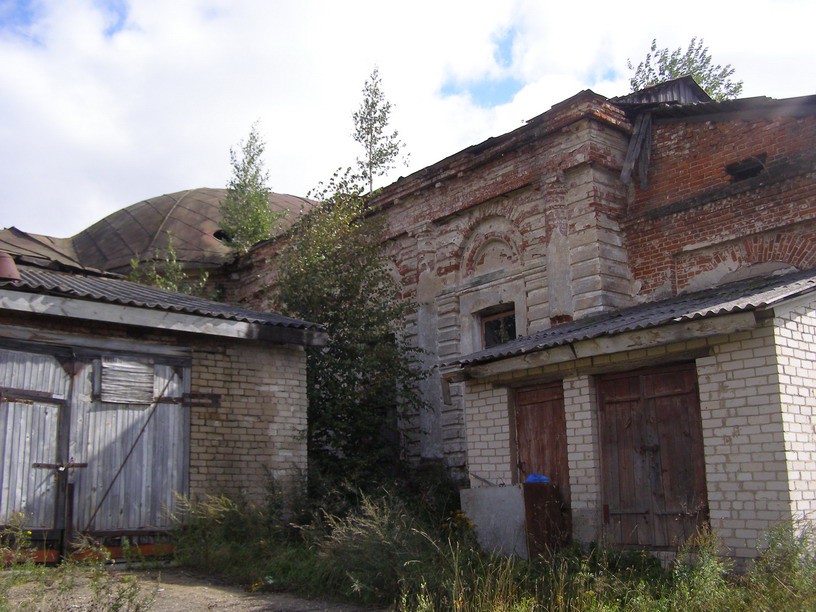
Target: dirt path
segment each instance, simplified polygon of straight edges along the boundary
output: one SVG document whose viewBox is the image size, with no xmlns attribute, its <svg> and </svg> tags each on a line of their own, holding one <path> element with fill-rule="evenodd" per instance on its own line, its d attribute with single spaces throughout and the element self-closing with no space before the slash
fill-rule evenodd
<svg viewBox="0 0 816 612">
<path fill-rule="evenodd" d="M 339 612 L 373 612 L 372 608 L 367 608 L 318 600 L 305 599 L 282 593 L 249 593 L 238 587 L 232 586 L 213 579 L 196 575 L 179 568 L 165 568 L 160 570 L 138 571 L 115 570 L 111 571 L 111 586 L 102 590 L 106 595 L 94 595 L 94 589 L 87 577 L 78 577 L 71 581 L 71 589 L 65 589 L 64 583 L 29 584 L 13 587 L 9 595 L 9 603 L 12 610 L 18 609 L 51 611 L 76 610 L 106 610 L 115 607 L 113 597 L 121 596 L 120 602 L 128 602 L 122 609 L 147 609 L 154 612 L 192 612 L 203 611 L 258 612 L 263 611 L 296 612 L 326 611 Z M 127 594 L 123 585 L 132 584 L 121 579 L 134 575 L 141 590 Z M 152 598 L 152 606 L 137 608 L 135 604 L 148 604 Z"/>
<path fill-rule="evenodd" d="M 281 593 L 249 593 L 240 588 L 191 574 L 178 569 L 162 572 L 157 583 L 155 573 L 148 574 L 157 585 L 156 600 L 151 610 L 159 612 L 169 612 L 195 610 L 265 611 L 307 612 L 314 611 L 352 612 L 368 609 L 353 606 L 316 600 L 308 600 Z"/>
</svg>

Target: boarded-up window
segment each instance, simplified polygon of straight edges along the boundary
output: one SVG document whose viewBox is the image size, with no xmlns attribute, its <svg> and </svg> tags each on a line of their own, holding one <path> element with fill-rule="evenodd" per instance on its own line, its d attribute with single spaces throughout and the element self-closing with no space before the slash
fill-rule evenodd
<svg viewBox="0 0 816 612">
<path fill-rule="evenodd" d="M 101 357 L 98 380 L 98 395 L 101 401 L 111 403 L 134 404 L 151 404 L 154 399 L 154 366 L 152 362 L 132 358 L 112 357 Z"/>
</svg>

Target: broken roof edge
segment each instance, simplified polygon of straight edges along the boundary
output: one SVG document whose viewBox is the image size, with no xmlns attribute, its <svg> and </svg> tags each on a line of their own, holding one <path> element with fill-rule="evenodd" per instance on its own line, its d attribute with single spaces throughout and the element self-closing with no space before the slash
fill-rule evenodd
<svg viewBox="0 0 816 612">
<path fill-rule="evenodd" d="M 560 347 L 568 348 L 582 341 L 613 337 L 626 333 L 666 327 L 676 324 L 698 323 L 702 320 L 768 309 L 816 290 L 816 268 L 784 275 L 749 279 L 713 288 L 583 318 L 529 335 L 492 348 L 472 353 L 442 364 L 442 371 L 449 377 L 480 365 L 556 349 Z"/>
<path fill-rule="evenodd" d="M 120 279 L 84 276 L 20 266 L 21 281 L 0 281 L 0 309 L 38 314 L 59 315 L 75 318 L 151 328 L 306 345 L 325 345 L 326 336 L 324 328 L 318 324 L 273 313 L 265 313 L 173 292 L 166 291 Z"/>
</svg>

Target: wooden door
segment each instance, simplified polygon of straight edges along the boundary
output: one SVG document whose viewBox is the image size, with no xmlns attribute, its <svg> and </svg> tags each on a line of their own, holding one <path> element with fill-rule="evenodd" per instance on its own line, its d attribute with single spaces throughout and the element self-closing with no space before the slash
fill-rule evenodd
<svg viewBox="0 0 816 612">
<path fill-rule="evenodd" d="M 189 483 L 189 407 L 183 399 L 190 385 L 190 371 L 186 364 L 161 364 L 149 357 L 79 357 L 57 351 L 50 353 L 0 348 L 0 527 L 22 519 L 26 528 L 36 532 L 37 539 L 56 540 L 65 529 L 107 533 L 136 532 L 173 528 L 171 516 L 180 495 L 186 495 Z"/>
<path fill-rule="evenodd" d="M 695 368 L 693 364 L 681 365 L 599 377 L 597 386 L 599 399 L 602 464 L 602 481 L 605 525 L 611 542 L 618 545 L 662 548 L 675 547 L 691 535 L 708 520 L 703 443 Z"/>
<path fill-rule="evenodd" d="M 566 429 L 564 406 L 563 386 L 560 382 L 530 389 L 521 390 L 516 393 L 516 432 L 519 481 L 523 482 L 533 472 L 549 477 L 558 487 L 565 504 L 569 505 L 570 500 Z"/>
<path fill-rule="evenodd" d="M 8 525 L 24 517 L 25 528 L 45 532 L 59 529 L 62 516 L 59 510 L 64 492 L 64 477 L 54 469 L 48 468 L 66 460 L 64 447 L 60 440 L 60 431 L 65 425 L 66 402 L 70 388 L 70 379 L 57 356 L 13 350 L 0 349 L 0 525 Z"/>
</svg>

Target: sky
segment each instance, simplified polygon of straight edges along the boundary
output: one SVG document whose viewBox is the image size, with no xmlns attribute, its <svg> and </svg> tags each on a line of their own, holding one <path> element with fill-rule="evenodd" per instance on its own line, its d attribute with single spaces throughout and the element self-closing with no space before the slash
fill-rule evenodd
<svg viewBox="0 0 816 612">
<path fill-rule="evenodd" d="M 200 187 L 225 187 L 230 175 L 230 148 L 238 148 L 256 120 L 265 143 L 271 190 L 303 196 L 342 167 L 353 166 L 362 151 L 352 137 L 352 114 L 361 104 L 363 84 L 376 66 L 386 98 L 393 104 L 389 125 L 406 145 L 408 160 L 374 185 L 385 185 L 490 137 L 510 131 L 585 88 L 610 97 L 629 92 L 627 61 L 641 62 L 655 37 L 659 47 L 686 47 L 692 37 L 703 38 L 716 64 L 731 64 L 744 84 L 742 96 L 792 97 L 816 94 L 816 0 L 641 2 L 555 2 L 535 0 L 0 0 L 0 226 L 59 237 L 71 236 L 114 211 L 155 196 Z"/>
</svg>

